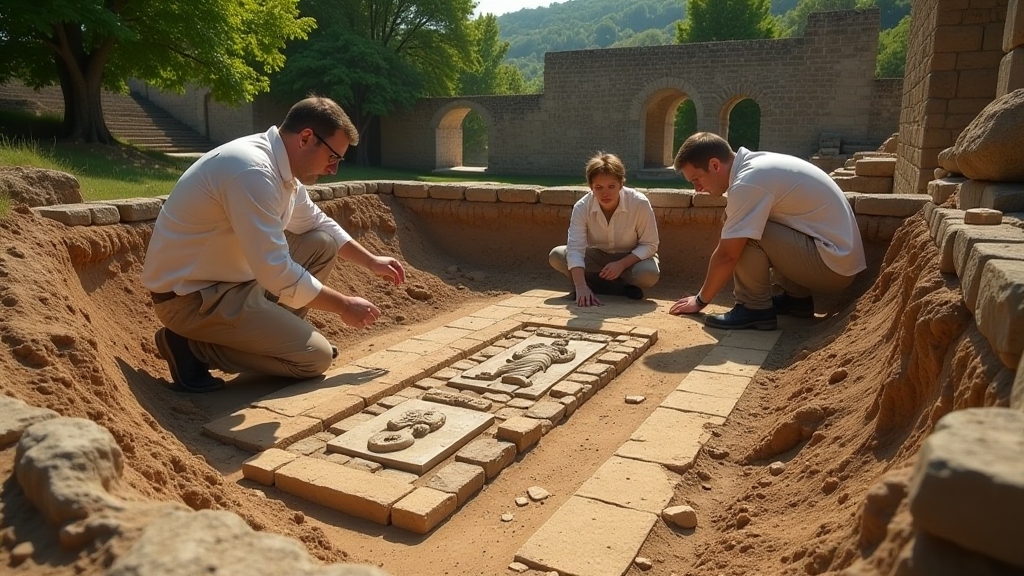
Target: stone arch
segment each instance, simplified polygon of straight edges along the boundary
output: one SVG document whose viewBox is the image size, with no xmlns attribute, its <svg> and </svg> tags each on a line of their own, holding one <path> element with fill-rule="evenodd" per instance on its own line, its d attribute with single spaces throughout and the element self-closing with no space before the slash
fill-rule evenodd
<svg viewBox="0 0 1024 576">
<path fill-rule="evenodd" d="M 638 93 L 632 102 L 630 117 L 637 120 L 640 130 L 640 147 L 639 154 L 640 166 L 645 169 L 652 168 L 664 168 L 672 165 L 674 156 L 673 141 L 675 126 L 675 115 L 679 105 L 688 99 L 693 100 L 699 114 L 701 103 L 687 83 L 678 78 L 664 78 L 650 84 Z"/>
<path fill-rule="evenodd" d="M 458 167 L 463 164 L 463 138 L 462 123 L 466 116 L 472 111 L 480 115 L 491 133 L 494 124 L 488 111 L 478 103 L 465 99 L 460 99 L 448 103 L 436 111 L 431 120 L 431 124 L 435 137 L 435 169 L 441 170 Z"/>
<path fill-rule="evenodd" d="M 730 96 L 724 98 L 724 104 L 719 108 L 718 123 L 718 134 L 725 138 L 729 139 L 730 129 L 730 124 L 733 112 L 740 103 L 748 100 L 757 106 L 759 120 L 763 118 L 763 111 L 762 102 L 751 90 L 737 90 Z M 759 123 L 758 138 L 760 135 L 760 125 Z"/>
</svg>

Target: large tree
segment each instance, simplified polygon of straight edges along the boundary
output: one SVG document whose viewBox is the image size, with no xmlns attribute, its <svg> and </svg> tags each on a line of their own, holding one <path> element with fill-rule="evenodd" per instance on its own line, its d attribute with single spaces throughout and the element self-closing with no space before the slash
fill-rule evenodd
<svg viewBox="0 0 1024 576">
<path fill-rule="evenodd" d="M 300 13 L 316 19 L 318 26 L 306 42 L 294 44 L 287 49 L 288 64 L 273 80 L 272 93 L 283 99 L 293 99 L 314 91 L 340 102 L 361 130 L 361 145 L 356 147 L 359 163 L 366 164 L 369 157 L 370 127 L 374 118 L 411 105 L 421 96 L 451 96 L 457 93 L 460 73 L 471 59 L 471 36 L 468 25 L 473 9 L 473 0 L 301 0 L 299 4 Z"/>
<path fill-rule="evenodd" d="M 771 0 L 687 0 L 686 19 L 677 25 L 677 43 L 775 38 L 777 34 L 775 21 L 771 14 Z"/>
<path fill-rule="evenodd" d="M 211 87 L 213 99 L 228 103 L 244 102 L 269 89 L 269 74 L 284 64 L 283 49 L 287 40 L 302 38 L 316 26 L 312 19 L 298 17 L 295 0 L 4 0 L 0 12 L 0 82 L 17 78 L 34 88 L 60 84 L 64 97 L 63 136 L 73 140 L 108 144 L 114 142 L 103 118 L 101 95 L 103 89 L 126 92 L 126 79 L 139 78 L 163 90 L 180 91 L 189 83 Z"/>
</svg>

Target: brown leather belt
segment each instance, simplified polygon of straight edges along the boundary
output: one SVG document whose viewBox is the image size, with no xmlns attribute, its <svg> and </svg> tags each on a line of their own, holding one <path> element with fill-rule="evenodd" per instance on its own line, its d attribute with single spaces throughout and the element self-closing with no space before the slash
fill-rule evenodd
<svg viewBox="0 0 1024 576">
<path fill-rule="evenodd" d="M 153 302 L 157 304 L 165 302 L 174 299 L 177 295 L 173 292 L 158 293 L 154 292 L 150 292 L 151 298 Z"/>
</svg>

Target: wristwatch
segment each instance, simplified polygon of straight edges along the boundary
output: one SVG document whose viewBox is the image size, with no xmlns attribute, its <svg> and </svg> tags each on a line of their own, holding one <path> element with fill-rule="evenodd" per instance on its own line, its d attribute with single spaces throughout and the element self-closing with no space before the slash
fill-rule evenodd
<svg viewBox="0 0 1024 576">
<path fill-rule="evenodd" d="M 708 305 L 708 302 L 705 302 L 701 297 L 699 292 L 698 292 L 695 297 L 697 303 L 700 307 L 702 309 Z"/>
</svg>

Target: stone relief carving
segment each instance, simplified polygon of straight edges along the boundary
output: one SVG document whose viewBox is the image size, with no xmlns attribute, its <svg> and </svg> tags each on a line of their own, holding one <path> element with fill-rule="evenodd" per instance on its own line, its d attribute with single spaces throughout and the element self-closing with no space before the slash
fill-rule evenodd
<svg viewBox="0 0 1024 576">
<path fill-rule="evenodd" d="M 469 378 L 480 380 L 494 380 L 500 378 L 500 382 L 521 387 L 527 387 L 533 385 L 531 377 L 536 374 L 547 370 L 552 364 L 570 362 L 575 358 L 576 352 L 568 347 L 569 341 L 561 338 L 550 343 L 534 343 L 514 353 L 505 365 L 492 372 L 482 372 Z"/>
<path fill-rule="evenodd" d="M 395 452 L 407 448 L 415 443 L 416 439 L 424 437 L 428 434 L 441 428 L 445 423 L 446 417 L 443 413 L 432 410 L 408 410 L 399 416 L 388 421 L 385 429 L 371 436 L 367 441 L 367 449 L 372 452 L 379 453 Z"/>
</svg>

